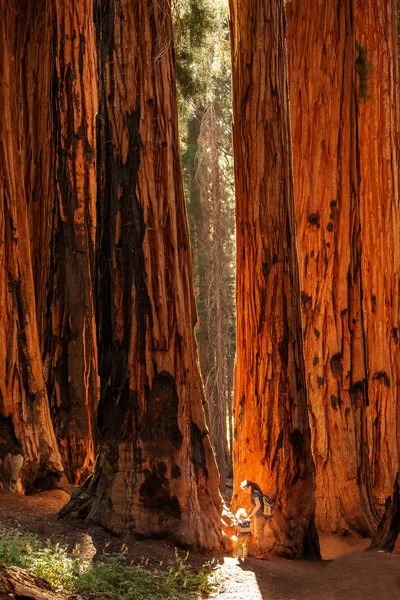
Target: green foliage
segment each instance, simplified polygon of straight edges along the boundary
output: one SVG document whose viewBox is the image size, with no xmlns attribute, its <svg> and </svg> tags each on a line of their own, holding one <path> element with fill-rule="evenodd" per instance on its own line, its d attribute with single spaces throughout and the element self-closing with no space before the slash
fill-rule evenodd
<svg viewBox="0 0 400 600">
<path fill-rule="evenodd" d="M 179 119 L 181 139 L 186 139 L 186 121 L 194 115 L 199 106 L 204 106 L 213 89 L 215 75 L 219 74 L 221 53 L 229 53 L 229 44 L 227 2 L 223 0 L 175 0 L 173 7 L 174 36 L 176 57 L 176 75 L 178 91 Z"/>
<path fill-rule="evenodd" d="M 188 598 L 201 598 L 201 593 L 209 593 L 215 589 L 217 578 L 208 564 L 198 573 L 193 572 L 187 564 L 188 553 L 183 560 L 177 555 L 176 562 L 167 572 L 159 570 L 149 570 L 141 566 L 130 566 L 124 563 L 124 557 L 114 555 L 110 557 L 104 556 L 102 561 L 94 564 L 92 568 L 80 577 L 75 590 L 81 593 L 96 591 L 107 592 L 116 594 L 120 600 L 184 600 Z"/>
<path fill-rule="evenodd" d="M 49 544 L 45 545 L 37 538 L 23 533 L 18 529 L 9 529 L 4 527 L 0 527 L 0 560 L 7 566 L 18 566 L 37 576 L 44 578 L 51 584 L 54 589 L 73 590 L 77 578 L 80 574 L 82 570 L 82 566 L 67 553 L 66 549 L 57 544 L 53 549 Z"/>
<path fill-rule="evenodd" d="M 13 528 L 7 528 L 4 526 L 0 526 L 0 560 L 7 566 L 15 565 L 22 568 L 26 568 L 32 554 L 35 553 L 44 547 L 41 541 L 32 536 L 23 534 L 19 529 Z"/>
<path fill-rule="evenodd" d="M 356 62 L 356 69 L 358 74 L 359 80 L 358 94 L 361 99 L 367 100 L 371 98 L 370 91 L 368 85 L 368 77 L 371 69 L 371 65 L 368 61 L 368 52 L 367 48 L 363 46 L 356 42 L 357 57 Z"/>
<path fill-rule="evenodd" d="M 231 61 L 229 39 L 228 0 L 175 0 L 174 32 L 177 62 L 177 79 L 180 140 L 185 194 L 189 221 L 195 292 L 198 317 L 196 336 L 200 349 L 200 364 L 207 398 L 210 409 L 209 416 L 213 440 L 221 438 L 216 428 L 223 419 L 223 412 L 228 413 L 229 439 L 232 440 L 232 406 L 233 368 L 235 352 L 235 223 L 232 136 Z M 223 350 L 217 352 L 217 327 L 222 339 Z"/>
<path fill-rule="evenodd" d="M 143 560 L 143 565 L 128 565 L 125 554 L 104 554 L 101 560 L 92 564 L 81 562 L 70 556 L 66 549 L 57 544 L 54 548 L 49 543 L 45 545 L 36 537 L 25 534 L 18 529 L 11 529 L 0 525 L 0 560 L 7 566 L 17 566 L 48 581 L 55 590 L 85 594 L 91 592 L 107 592 L 115 594 L 119 600 L 186 600 L 190 598 L 201 598 L 203 593 L 209 593 L 214 590 L 218 582 L 218 574 L 210 563 L 206 564 L 200 572 L 194 572 L 187 563 L 188 553 L 185 558 L 180 558 L 177 552 L 175 562 L 168 571 L 146 568 L 148 561 Z"/>
</svg>

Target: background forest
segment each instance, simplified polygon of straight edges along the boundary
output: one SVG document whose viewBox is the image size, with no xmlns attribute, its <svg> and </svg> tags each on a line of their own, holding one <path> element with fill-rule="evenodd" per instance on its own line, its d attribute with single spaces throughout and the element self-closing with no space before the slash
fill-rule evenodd
<svg viewBox="0 0 400 600">
<path fill-rule="evenodd" d="M 173 11 L 176 47 L 179 125 L 184 183 L 189 222 L 198 320 L 196 327 L 196 335 L 201 369 L 207 402 L 210 433 L 221 477 L 220 490 L 225 493 L 226 474 L 232 474 L 233 428 L 233 372 L 235 352 L 235 219 L 233 169 L 231 81 L 228 11 L 228 4 L 223 0 L 192 1 L 175 3 Z"/>
</svg>

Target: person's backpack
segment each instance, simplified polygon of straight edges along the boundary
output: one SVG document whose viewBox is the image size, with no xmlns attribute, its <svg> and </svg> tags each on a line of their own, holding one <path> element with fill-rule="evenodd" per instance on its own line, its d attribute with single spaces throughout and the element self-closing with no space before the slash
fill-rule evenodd
<svg viewBox="0 0 400 600">
<path fill-rule="evenodd" d="M 274 516 L 275 510 L 274 508 L 274 504 L 271 498 L 265 494 L 263 494 L 262 498 L 261 507 L 263 515 L 268 518 L 272 518 Z"/>
<path fill-rule="evenodd" d="M 250 519 L 246 519 L 239 519 L 237 523 L 237 528 L 239 533 L 249 533 L 251 532 L 250 523 Z"/>
</svg>

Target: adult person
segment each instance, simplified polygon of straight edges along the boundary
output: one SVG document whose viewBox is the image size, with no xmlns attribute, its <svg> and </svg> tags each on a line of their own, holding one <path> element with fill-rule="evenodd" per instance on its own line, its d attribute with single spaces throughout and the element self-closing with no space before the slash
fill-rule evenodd
<svg viewBox="0 0 400 600">
<path fill-rule="evenodd" d="M 254 527 L 258 548 L 258 553 L 254 558 L 261 559 L 267 559 L 267 554 L 268 548 L 264 530 L 267 520 L 262 511 L 262 499 L 263 493 L 259 485 L 249 480 L 245 480 L 241 482 L 240 486 L 243 491 L 251 496 L 253 506 L 252 510 L 248 513 L 248 519 L 254 517 Z"/>
</svg>

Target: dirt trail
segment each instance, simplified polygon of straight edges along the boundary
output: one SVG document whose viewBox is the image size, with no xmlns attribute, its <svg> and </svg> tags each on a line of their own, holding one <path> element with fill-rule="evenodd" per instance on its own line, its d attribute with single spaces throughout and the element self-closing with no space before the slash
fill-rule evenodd
<svg viewBox="0 0 400 600">
<path fill-rule="evenodd" d="M 322 554 L 326 560 L 320 562 L 290 561 L 280 558 L 270 557 L 268 561 L 260 561 L 251 558 L 240 564 L 235 558 L 219 556 L 224 580 L 223 590 L 210 596 L 212 600 L 392 600 L 400 600 L 400 554 L 364 551 L 369 544 L 368 540 L 349 538 L 342 539 L 331 537 L 320 539 Z M 61 542 L 72 548 L 79 542 L 83 554 L 88 558 L 102 553 L 107 546 L 107 551 L 119 551 L 123 542 L 128 543 L 130 559 L 139 562 L 144 558 L 154 565 L 174 559 L 174 547 L 166 542 L 126 540 L 112 536 L 97 527 L 85 528 L 80 521 L 57 521 L 56 513 L 69 497 L 66 491 L 54 490 L 27 497 L 0 491 L 0 521 L 12 526 L 20 525 L 24 529 L 54 542 Z M 197 566 L 205 562 L 209 557 L 190 555 L 190 561 Z"/>
</svg>

